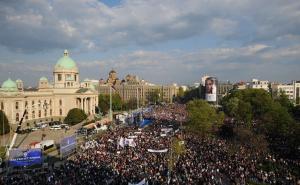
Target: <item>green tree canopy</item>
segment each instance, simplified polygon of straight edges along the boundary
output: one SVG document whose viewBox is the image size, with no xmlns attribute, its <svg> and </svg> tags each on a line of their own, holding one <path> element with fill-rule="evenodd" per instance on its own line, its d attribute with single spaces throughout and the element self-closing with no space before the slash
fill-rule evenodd
<svg viewBox="0 0 300 185">
<path fill-rule="evenodd" d="M 286 96 L 282 93 L 280 96 L 273 99 L 267 91 L 260 89 L 246 89 L 244 90 L 234 90 L 230 94 L 223 98 L 222 103 L 223 108 L 225 113 L 229 116 L 235 118 L 239 126 L 250 128 L 253 133 L 265 135 L 272 149 L 277 150 L 277 151 L 281 148 L 286 148 L 284 153 L 293 153 L 290 151 L 295 151 L 298 146 L 299 148 L 299 143 L 291 145 L 291 143 L 295 143 L 295 139 L 291 139 L 297 137 L 294 131 L 298 129 L 297 125 L 289 112 L 293 112 L 294 108 Z"/>
<path fill-rule="evenodd" d="M 192 131 L 196 132 L 202 135 L 202 136 L 208 134 L 212 131 L 214 125 L 215 126 L 219 126 L 222 122 L 223 124 L 224 114 L 220 113 L 217 113 L 216 109 L 206 102 L 206 101 L 198 99 L 200 100 L 195 100 L 191 101 L 187 104 L 187 108 L 189 119 L 188 124 L 188 128 Z"/>
<path fill-rule="evenodd" d="M 109 110 L 110 106 L 110 95 L 108 94 L 100 94 L 98 100 L 98 106 L 101 112 L 105 114 L 107 114 Z M 115 110 L 120 110 L 122 109 L 122 105 L 123 103 L 121 98 L 119 94 L 112 94 L 112 108 L 115 112 Z"/>
<path fill-rule="evenodd" d="M 137 107 L 137 98 L 133 97 L 131 98 L 126 102 L 125 102 L 123 106 L 125 110 L 136 109 Z"/>
<path fill-rule="evenodd" d="M 75 109 L 71 109 L 68 113 L 67 116 L 64 120 L 64 123 L 71 125 L 73 125 L 77 124 L 81 122 L 87 118 L 87 116 L 82 109 L 74 108 Z"/>
<path fill-rule="evenodd" d="M 6 134 L 10 132 L 10 127 L 7 117 L 3 111 L 1 109 L 0 111 L 0 135 Z"/>
<path fill-rule="evenodd" d="M 149 95 L 147 97 L 148 102 L 152 103 L 156 103 L 155 104 L 159 102 L 160 102 L 161 95 L 162 96 L 163 96 L 158 89 L 157 90 L 149 92 Z"/>
</svg>

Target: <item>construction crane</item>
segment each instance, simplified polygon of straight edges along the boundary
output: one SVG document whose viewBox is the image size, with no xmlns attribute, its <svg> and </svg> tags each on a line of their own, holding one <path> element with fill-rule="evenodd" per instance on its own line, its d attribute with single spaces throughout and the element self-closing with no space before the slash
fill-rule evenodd
<svg viewBox="0 0 300 185">
<path fill-rule="evenodd" d="M 9 156 L 9 152 L 13 147 L 15 143 L 18 133 L 19 134 L 23 120 L 27 113 L 27 106 L 24 111 L 23 115 L 16 129 L 13 137 L 8 150 L 7 149 L 6 155 Z"/>
</svg>

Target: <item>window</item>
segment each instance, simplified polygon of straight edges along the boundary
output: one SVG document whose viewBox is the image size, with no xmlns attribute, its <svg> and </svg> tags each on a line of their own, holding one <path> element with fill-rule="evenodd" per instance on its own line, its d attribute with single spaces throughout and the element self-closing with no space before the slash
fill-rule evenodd
<svg viewBox="0 0 300 185">
<path fill-rule="evenodd" d="M 25 103 L 25 109 L 28 105 L 28 102 L 26 100 Z"/>
<path fill-rule="evenodd" d="M 58 81 L 61 81 L 62 79 L 62 75 L 60 74 L 58 74 Z"/>
<path fill-rule="evenodd" d="M 41 107 L 41 100 L 38 100 L 38 107 Z"/>
<path fill-rule="evenodd" d="M 52 116 L 52 109 L 50 109 L 50 116 Z"/>
<path fill-rule="evenodd" d="M 60 115 L 62 115 L 62 109 L 60 109 Z"/>
<path fill-rule="evenodd" d="M 19 113 L 16 113 L 16 121 L 19 121 Z"/>
<path fill-rule="evenodd" d="M 44 117 L 48 116 L 47 115 L 47 110 L 45 110 L 44 113 Z"/>
<path fill-rule="evenodd" d="M 19 102 L 16 102 L 15 107 L 17 110 L 19 107 Z"/>
<path fill-rule="evenodd" d="M 59 105 L 62 106 L 62 100 L 59 100 Z"/>
<path fill-rule="evenodd" d="M 74 75 L 74 80 L 77 81 L 77 75 Z"/>
<path fill-rule="evenodd" d="M 50 100 L 49 103 L 50 107 L 52 104 L 52 100 Z"/>
<path fill-rule="evenodd" d="M 32 111 L 32 117 L 34 120 L 35 116 L 35 111 Z"/>
<path fill-rule="evenodd" d="M 41 116 L 41 110 L 39 110 L 38 115 L 39 119 Z"/>
<path fill-rule="evenodd" d="M 34 109 L 34 106 L 35 102 L 33 100 L 32 102 L 32 106 Z"/>
</svg>

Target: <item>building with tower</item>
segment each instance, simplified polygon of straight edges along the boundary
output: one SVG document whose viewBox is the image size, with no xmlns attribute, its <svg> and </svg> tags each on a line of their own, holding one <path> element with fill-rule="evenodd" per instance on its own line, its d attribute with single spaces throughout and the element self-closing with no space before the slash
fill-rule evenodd
<svg viewBox="0 0 300 185">
<path fill-rule="evenodd" d="M 104 79 L 100 79 L 98 84 L 96 88 L 100 94 L 110 94 L 110 87 L 113 86 L 113 93 L 119 94 L 122 100 L 126 102 L 126 101 L 133 100 L 137 101 L 137 104 L 142 105 L 149 103 L 148 99 L 149 95 L 153 92 L 158 92 L 161 99 L 161 101 L 172 103 L 173 102 L 173 98 L 177 95 L 179 87 L 176 85 L 158 85 L 152 84 L 138 78 L 138 76 L 129 74 L 125 76 L 124 80 L 120 80 L 117 76 L 117 72 L 115 70 L 111 70 L 106 81 Z"/>
<path fill-rule="evenodd" d="M 93 85 L 86 87 L 80 87 L 79 71 L 76 64 L 69 55 L 68 51 L 66 49 L 63 55 L 57 62 L 54 68 L 52 82 L 45 77 L 40 78 L 37 85 L 37 89 L 31 89 L 29 90 L 25 89 L 22 80 L 13 81 L 11 78 L 2 83 L 0 90 L 0 109 L 3 110 L 8 118 L 10 124 L 14 127 L 21 119 L 25 110 L 27 110 L 27 114 L 24 117 L 25 125 L 41 122 L 48 121 L 58 120 L 62 121 L 67 115 L 69 111 L 74 108 L 81 108 L 86 114 L 91 115 L 95 114 L 95 108 L 98 104 L 98 94 Z"/>
</svg>

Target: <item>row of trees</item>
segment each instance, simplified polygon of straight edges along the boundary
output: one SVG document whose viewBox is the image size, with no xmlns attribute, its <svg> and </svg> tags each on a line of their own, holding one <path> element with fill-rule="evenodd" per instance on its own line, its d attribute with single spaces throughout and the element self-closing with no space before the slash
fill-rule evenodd
<svg viewBox="0 0 300 185">
<path fill-rule="evenodd" d="M 300 112 L 300 107 L 292 104 L 284 94 L 277 97 L 272 98 L 270 94 L 264 90 L 260 89 L 247 89 L 243 90 L 235 90 L 221 100 L 222 109 L 215 107 L 203 100 L 197 99 L 198 98 L 195 92 L 191 91 L 182 96 L 181 99 L 192 99 L 187 104 L 187 109 L 189 116 L 188 128 L 193 132 L 197 132 L 203 136 L 208 134 L 215 133 L 225 137 L 239 145 L 240 144 L 249 146 L 254 150 L 266 151 L 270 149 L 276 153 L 284 155 L 291 158 L 300 156 L 299 150 L 300 144 L 300 126 L 299 122 Z M 222 122 L 226 116 L 225 122 Z M 194 94 L 194 96 L 189 95 Z"/>
<path fill-rule="evenodd" d="M 297 122 L 299 111 L 299 107 L 292 104 L 284 94 L 274 98 L 271 97 L 269 93 L 261 89 L 246 89 L 244 90 L 237 90 L 230 93 L 230 94 L 223 98 L 222 103 L 225 114 L 235 119 L 234 129 L 238 131 L 239 128 L 247 129 L 253 135 L 261 135 L 266 137 L 270 149 L 280 154 L 285 154 L 292 158 L 299 154 L 300 140 L 300 126 Z"/>
<path fill-rule="evenodd" d="M 136 109 L 138 104 L 142 105 L 142 101 L 137 99 L 135 96 L 127 101 L 122 101 L 122 100 L 119 94 L 114 93 L 113 95 L 112 93 L 112 107 L 113 111 L 118 111 L 125 110 Z M 98 112 L 100 112 L 104 114 L 106 114 L 109 112 L 110 104 L 110 95 L 106 94 L 100 94 L 98 100 L 98 108 L 99 108 Z M 146 97 L 148 103 L 152 103 L 154 104 L 158 103 L 162 101 L 161 98 L 162 98 L 160 94 L 159 90 L 158 90 L 148 93 L 150 94 Z"/>
</svg>

